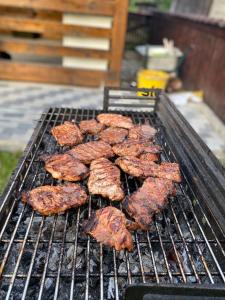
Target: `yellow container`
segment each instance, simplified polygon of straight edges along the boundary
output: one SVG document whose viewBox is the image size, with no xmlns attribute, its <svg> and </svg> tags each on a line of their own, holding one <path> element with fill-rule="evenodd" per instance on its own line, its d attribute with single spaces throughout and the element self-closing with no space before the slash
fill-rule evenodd
<svg viewBox="0 0 225 300">
<path fill-rule="evenodd" d="M 167 73 L 162 71 L 152 70 L 148 70 L 140 70 L 138 73 L 137 78 L 137 82 L 138 88 L 156 88 L 160 89 L 165 90 L 166 86 L 168 80 L 170 75 Z"/>
</svg>

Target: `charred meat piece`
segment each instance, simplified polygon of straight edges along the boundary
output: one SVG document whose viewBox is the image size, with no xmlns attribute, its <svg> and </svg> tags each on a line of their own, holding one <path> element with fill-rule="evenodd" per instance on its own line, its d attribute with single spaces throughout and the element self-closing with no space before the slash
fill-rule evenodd
<svg viewBox="0 0 225 300">
<path fill-rule="evenodd" d="M 82 142 L 83 141 L 83 137 L 80 130 L 77 125 L 67 121 L 63 123 L 65 124 L 59 125 L 51 129 L 51 132 L 54 137 L 58 143 L 59 144 L 62 146 L 73 146 L 78 144 Z"/>
<path fill-rule="evenodd" d="M 160 165 L 157 164 L 151 161 L 143 161 L 138 158 L 130 156 L 125 156 L 127 157 L 121 157 L 117 159 L 116 159 L 115 163 L 120 166 L 121 169 L 126 173 L 127 173 L 132 176 L 137 177 L 155 177 L 168 179 L 178 183 L 181 182 L 181 176 L 179 166 L 177 163 L 174 163 L 164 162 Z"/>
<path fill-rule="evenodd" d="M 154 174 L 150 176 L 161 178 L 165 178 L 173 181 L 179 183 L 182 181 L 181 176 L 179 165 L 180 164 L 167 162 L 163 162 L 159 165 L 154 163 L 152 163 L 152 172 L 150 169 L 150 173 Z"/>
<path fill-rule="evenodd" d="M 151 161 L 155 162 L 159 161 L 159 154 L 155 153 L 146 153 L 142 154 L 139 156 L 140 160 L 145 161 Z"/>
<path fill-rule="evenodd" d="M 85 133 L 95 135 L 98 134 L 104 127 L 104 125 L 100 123 L 99 123 L 94 119 L 90 119 L 92 120 L 85 120 L 80 122 L 79 126 L 82 133 L 85 134 L 87 134 Z"/>
<path fill-rule="evenodd" d="M 75 158 L 86 164 L 88 164 L 92 162 L 90 161 L 103 157 L 111 157 L 115 156 L 110 145 L 109 144 L 102 141 L 92 141 L 87 143 L 81 144 L 68 151 L 67 153 L 71 155 Z"/>
<path fill-rule="evenodd" d="M 153 215 L 163 209 L 167 203 L 168 197 L 174 194 L 174 183 L 170 180 L 159 178 L 154 178 L 148 177 L 144 182 L 141 188 L 140 188 L 130 196 L 126 197 L 123 203 L 123 208 L 127 211 L 128 215 L 134 219 L 136 223 L 140 226 L 141 229 L 145 230 L 149 230 L 152 222 Z"/>
<path fill-rule="evenodd" d="M 129 131 L 129 133 L 128 138 L 134 140 L 142 141 L 143 140 L 152 140 L 157 132 L 157 130 L 149 125 L 145 124 L 146 125 L 136 125 L 132 128 Z"/>
<path fill-rule="evenodd" d="M 133 127 L 134 125 L 130 117 L 128 117 L 118 114 L 109 114 L 105 113 L 103 114 L 99 114 L 97 117 L 98 121 L 103 124 L 110 127 L 119 127 L 129 129 Z"/>
<path fill-rule="evenodd" d="M 96 210 L 91 216 L 89 220 L 84 221 L 83 228 L 85 232 L 95 238 L 98 242 L 103 244 L 114 248 L 118 251 L 125 249 L 128 249 L 130 252 L 133 248 L 133 242 L 132 237 L 130 233 L 126 227 L 126 220 L 125 216 L 121 211 L 114 207 L 109 206 L 102 209 Z"/>
<path fill-rule="evenodd" d="M 45 168 L 48 172 L 52 174 L 53 178 L 65 180 L 70 181 L 78 181 L 83 179 L 87 177 L 89 173 L 89 171 L 87 167 L 81 162 L 70 155 L 65 153 L 65 154 L 48 155 L 44 155 L 39 158 L 45 162 Z"/>
<path fill-rule="evenodd" d="M 83 188 L 81 188 L 78 184 L 70 183 L 65 185 L 53 186 L 47 185 L 38 187 L 28 192 L 22 192 L 22 202 L 26 202 L 32 206 L 34 210 L 38 211 L 41 214 L 46 216 L 58 213 L 63 212 L 71 208 L 75 208 L 80 206 L 86 203 L 88 197 L 86 193 Z"/>
<path fill-rule="evenodd" d="M 102 158 L 92 161 L 92 162 L 90 166 L 90 176 L 88 180 L 88 188 L 90 193 L 97 195 L 101 195 L 106 198 L 108 198 L 113 201 L 119 201 L 123 199 L 125 195 L 121 187 L 120 175 L 120 171 L 118 167 L 116 166 L 106 158 Z"/>
<path fill-rule="evenodd" d="M 110 127 L 100 132 L 99 136 L 100 138 L 100 139 L 112 145 L 115 144 L 120 143 L 124 141 L 128 134 L 128 130 L 123 128 L 117 128 Z"/>
<path fill-rule="evenodd" d="M 136 141 L 128 140 L 113 146 L 113 148 L 112 148 L 115 154 L 119 156 L 138 156 L 144 153 L 157 153 L 161 152 L 161 148 L 159 145 L 155 145 L 150 142 L 142 141 Z"/>
</svg>

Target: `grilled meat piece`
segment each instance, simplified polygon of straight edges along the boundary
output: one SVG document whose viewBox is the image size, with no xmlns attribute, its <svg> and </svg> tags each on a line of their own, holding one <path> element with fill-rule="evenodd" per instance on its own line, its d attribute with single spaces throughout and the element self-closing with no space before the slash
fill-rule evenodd
<svg viewBox="0 0 225 300">
<path fill-rule="evenodd" d="M 118 165 L 119 165 L 122 170 L 132 176 L 137 177 L 155 177 L 168 179 L 178 183 L 181 182 L 181 176 L 179 166 L 177 163 L 174 163 L 164 162 L 159 165 L 151 161 L 143 161 L 138 158 L 130 156 L 125 156 L 127 157 L 120 157 L 114 162 Z"/>
<path fill-rule="evenodd" d="M 141 229 L 145 230 L 149 230 L 152 222 L 153 215 L 163 209 L 167 203 L 168 197 L 174 194 L 174 183 L 170 180 L 159 178 L 154 178 L 148 177 L 144 182 L 141 188 L 140 188 L 130 196 L 125 198 L 123 202 L 123 207 L 127 212 L 135 221 L 140 227 Z"/>
<path fill-rule="evenodd" d="M 85 232 L 95 238 L 98 242 L 108 246 L 113 247 L 118 251 L 124 249 L 128 249 L 130 252 L 133 248 L 133 242 L 132 237 L 130 233 L 126 227 L 126 220 L 125 216 L 121 211 L 114 207 L 109 206 L 98 210 L 94 212 L 91 216 L 89 220 L 84 221 L 83 228 Z"/>
<path fill-rule="evenodd" d="M 128 139 L 129 137 L 129 139 L 141 141 L 146 140 L 152 140 L 157 132 L 157 130 L 149 125 L 145 124 L 146 125 L 136 125 L 132 128 L 129 131 Z"/>
<path fill-rule="evenodd" d="M 150 142 L 142 141 L 136 141 L 128 140 L 118 144 L 114 145 L 112 149 L 113 149 L 114 153 L 119 156 L 138 156 L 144 153 L 158 153 L 161 151 L 161 147 L 159 145 L 155 145 Z"/>
<path fill-rule="evenodd" d="M 128 117 L 118 114 L 110 114 L 102 113 L 104 114 L 99 114 L 97 117 L 98 121 L 103 124 L 107 126 L 114 127 L 119 127 L 129 129 L 133 127 L 134 126 L 132 121 L 130 117 Z"/>
<path fill-rule="evenodd" d="M 146 153 L 142 154 L 139 156 L 140 160 L 145 161 L 151 161 L 155 162 L 159 161 L 159 154 L 155 153 Z"/>
<path fill-rule="evenodd" d="M 92 120 L 87 120 L 81 121 L 79 125 L 80 129 L 83 134 L 87 134 L 86 133 L 94 135 L 98 134 L 102 129 L 103 131 L 104 125 L 100 123 L 99 123 L 94 119 L 90 119 Z"/>
<path fill-rule="evenodd" d="M 65 180 L 70 181 L 78 181 L 83 179 L 87 177 L 89 173 L 89 171 L 87 167 L 81 162 L 70 155 L 65 153 L 66 154 L 47 155 L 43 155 L 40 159 L 44 161 L 45 163 L 45 168 L 48 172 L 52 174 L 53 178 Z"/>
<path fill-rule="evenodd" d="M 103 157 L 111 157 L 115 156 L 110 145 L 102 141 L 92 141 L 87 143 L 81 144 L 68 151 L 67 153 L 71 155 L 75 158 L 86 164 L 88 164 L 92 162 L 90 161 Z"/>
<path fill-rule="evenodd" d="M 120 143 L 124 141 L 128 134 L 128 130 L 123 128 L 117 128 L 110 127 L 100 132 L 99 136 L 100 138 L 100 139 L 112 145 L 115 144 Z"/>
<path fill-rule="evenodd" d="M 77 125 L 67 121 L 63 123 L 65 124 L 59 125 L 51 129 L 51 132 L 54 137 L 58 143 L 62 146 L 73 146 L 78 144 L 82 142 L 83 141 L 83 137 L 80 130 Z"/>
<path fill-rule="evenodd" d="M 41 214 L 46 216 L 66 211 L 68 209 L 78 207 L 86 203 L 88 197 L 84 189 L 77 184 L 71 183 L 65 185 L 53 186 L 47 185 L 38 187 L 28 192 L 22 192 L 22 202 L 26 202 L 32 206 L 34 210 L 38 211 Z"/>
<path fill-rule="evenodd" d="M 113 201 L 119 201 L 123 199 L 125 195 L 121 187 L 120 176 L 120 169 L 107 159 L 105 158 L 101 158 L 91 162 L 90 169 L 90 176 L 88 180 L 88 188 L 90 193 L 97 195 L 101 195 L 106 198 L 108 198 Z"/>
</svg>

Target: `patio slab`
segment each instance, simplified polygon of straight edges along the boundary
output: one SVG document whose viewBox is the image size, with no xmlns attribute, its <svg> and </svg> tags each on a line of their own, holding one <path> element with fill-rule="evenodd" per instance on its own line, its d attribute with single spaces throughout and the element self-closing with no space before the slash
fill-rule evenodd
<svg viewBox="0 0 225 300">
<path fill-rule="evenodd" d="M 102 108 L 103 98 L 103 92 L 102 88 L 92 89 L 94 88 L 88 88 L 70 87 L 50 85 L 10 82 L 0 81 L 0 150 L 18 151 L 22 151 L 26 145 L 32 133 L 34 127 L 42 112 L 48 108 L 53 106 L 62 107 L 86 108 L 93 109 Z"/>
</svg>

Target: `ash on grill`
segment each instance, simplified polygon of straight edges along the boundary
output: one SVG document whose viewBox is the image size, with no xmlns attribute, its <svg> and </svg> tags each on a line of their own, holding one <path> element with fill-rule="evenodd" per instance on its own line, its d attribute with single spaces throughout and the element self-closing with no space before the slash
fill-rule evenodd
<svg viewBox="0 0 225 300">
<path fill-rule="evenodd" d="M 140 231 L 133 233 L 134 249 L 131 253 L 124 251 L 117 252 L 110 248 L 100 245 L 93 239 L 83 234 L 81 227 L 83 220 L 87 218 L 91 211 L 108 205 L 109 201 L 96 196 L 91 197 L 88 204 L 77 209 L 71 209 L 67 213 L 57 216 L 51 216 L 44 218 L 28 206 L 21 203 L 19 193 L 12 194 L 15 200 L 15 205 L 9 212 L 9 218 L 5 228 L 2 232 L 2 239 L 0 244 L 1 262 L 6 258 L 1 281 L 0 299 L 4 299 L 8 295 L 10 299 L 20 299 L 25 296 L 34 299 L 53 299 L 54 295 L 61 299 L 122 299 L 126 285 L 130 283 L 152 282 L 165 283 L 222 283 L 223 279 L 216 265 L 218 258 L 211 255 L 210 249 L 221 251 L 220 245 L 215 237 L 211 238 L 209 247 L 196 219 L 195 208 L 200 206 L 196 198 L 193 203 L 186 193 L 186 183 L 177 187 L 177 196 L 171 200 L 167 208 L 155 217 L 152 229 L 149 233 Z M 25 170 L 30 166 L 28 174 L 24 173 L 24 181 L 19 192 L 45 184 L 59 183 L 44 171 L 42 164 L 37 158 L 44 153 L 54 153 L 60 150 L 49 132 L 50 128 L 56 124 L 60 124 L 66 119 L 76 118 L 76 122 L 93 117 L 97 112 L 81 111 L 65 110 L 61 109 L 56 112 L 51 111 L 46 119 L 42 130 L 36 142 L 38 151 L 27 161 Z M 122 179 L 126 194 L 132 193 L 142 183 L 124 173 Z M 154 122 L 154 115 L 141 113 L 134 121 L 144 123 L 147 117 L 151 117 L 151 121 Z M 165 151 L 161 156 L 161 160 L 169 159 Z M 204 214 L 201 214 L 201 226 L 205 225 Z M 122 208 L 120 203 L 111 203 L 118 208 Z M 162 144 L 162 140 L 158 138 L 158 143 Z M 13 285 L 9 284 L 13 278 Z M 11 251 L 7 252 L 9 246 Z"/>
</svg>

